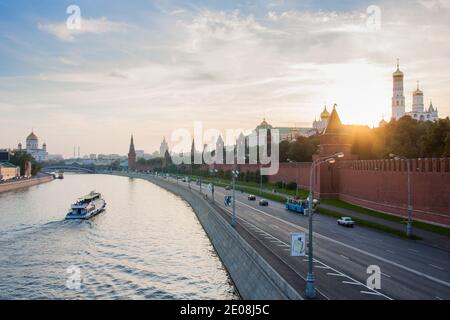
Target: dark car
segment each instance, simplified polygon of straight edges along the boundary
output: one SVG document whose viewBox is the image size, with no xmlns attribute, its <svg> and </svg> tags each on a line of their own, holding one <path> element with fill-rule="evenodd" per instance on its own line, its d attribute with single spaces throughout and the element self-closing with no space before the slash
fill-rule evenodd
<svg viewBox="0 0 450 320">
<path fill-rule="evenodd" d="M 259 202 L 259 205 L 262 206 L 269 206 L 269 202 L 267 200 L 263 199 L 262 198 Z"/>
<path fill-rule="evenodd" d="M 248 195 L 248 200 L 251 201 L 256 201 L 256 196 L 254 195 Z"/>
</svg>

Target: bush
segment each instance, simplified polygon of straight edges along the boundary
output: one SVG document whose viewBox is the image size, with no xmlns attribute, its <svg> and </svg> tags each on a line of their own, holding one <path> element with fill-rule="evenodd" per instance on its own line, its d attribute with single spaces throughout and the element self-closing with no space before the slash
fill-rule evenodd
<svg viewBox="0 0 450 320">
<path fill-rule="evenodd" d="M 288 190 L 296 190 L 297 188 L 297 183 L 295 182 L 291 182 L 287 184 L 286 187 Z"/>
<path fill-rule="evenodd" d="M 284 184 L 282 181 L 279 181 L 275 183 L 275 187 L 279 189 L 282 189 Z"/>
</svg>

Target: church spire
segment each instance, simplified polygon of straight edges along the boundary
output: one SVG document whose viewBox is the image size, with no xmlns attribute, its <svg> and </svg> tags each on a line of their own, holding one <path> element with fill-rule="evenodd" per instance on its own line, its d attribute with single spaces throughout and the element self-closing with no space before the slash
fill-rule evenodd
<svg viewBox="0 0 450 320">
<path fill-rule="evenodd" d="M 134 154 L 135 156 L 136 152 L 135 154 L 134 138 L 132 133 L 131 138 L 129 150 L 129 154 L 133 155 Z"/>
</svg>

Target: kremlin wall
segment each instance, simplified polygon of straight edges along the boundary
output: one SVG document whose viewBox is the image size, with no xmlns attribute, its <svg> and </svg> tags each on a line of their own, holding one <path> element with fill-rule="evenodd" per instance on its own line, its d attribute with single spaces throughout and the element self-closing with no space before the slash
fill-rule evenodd
<svg viewBox="0 0 450 320">
<path fill-rule="evenodd" d="M 330 156 L 338 152 L 344 152 L 345 157 L 333 164 L 325 163 L 316 168 L 314 186 L 315 197 L 322 199 L 339 199 L 352 204 L 392 214 L 406 217 L 407 207 L 407 165 L 406 160 L 357 160 L 359 156 L 350 154 L 351 146 L 347 132 L 341 122 L 335 108 L 332 113 L 327 127 L 320 137 L 319 153 L 314 157 L 319 158 Z M 441 159 L 410 159 L 411 175 L 411 189 L 414 219 L 450 226 L 450 158 Z M 269 182 L 273 183 L 281 181 L 286 183 L 295 182 L 303 189 L 310 190 L 310 170 L 312 163 L 281 163 L 277 174 L 269 177 Z M 239 172 L 254 172 L 260 170 L 259 165 L 247 165 L 237 165 Z M 223 165 L 213 164 L 214 169 L 226 171 L 232 170 L 232 165 Z"/>
</svg>

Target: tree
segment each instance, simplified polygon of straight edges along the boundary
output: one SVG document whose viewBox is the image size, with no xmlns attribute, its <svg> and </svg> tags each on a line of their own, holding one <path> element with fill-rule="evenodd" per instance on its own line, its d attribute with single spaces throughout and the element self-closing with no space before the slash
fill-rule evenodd
<svg viewBox="0 0 450 320">
<path fill-rule="evenodd" d="M 11 154 L 10 162 L 17 166 L 21 167 L 20 168 L 21 175 L 25 175 L 25 165 L 27 161 L 31 162 L 32 174 L 33 175 L 35 175 L 41 170 L 42 166 L 38 163 L 36 161 L 32 156 L 25 151 L 15 151 L 15 152 Z"/>
</svg>

